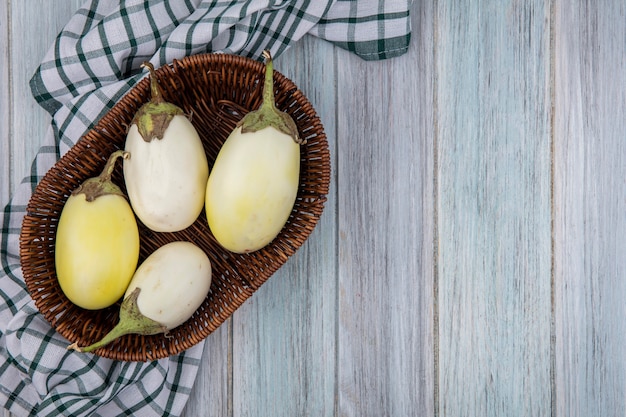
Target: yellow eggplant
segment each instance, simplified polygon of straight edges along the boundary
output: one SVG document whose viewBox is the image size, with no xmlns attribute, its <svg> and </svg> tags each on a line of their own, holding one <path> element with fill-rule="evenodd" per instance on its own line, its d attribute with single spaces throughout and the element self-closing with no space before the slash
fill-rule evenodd
<svg viewBox="0 0 626 417">
<path fill-rule="evenodd" d="M 249 113 L 241 120 L 222 146 L 208 179 L 205 201 L 205 208 L 209 228 L 216 239 L 224 248 L 237 253 L 245 253 L 258 250 L 270 243 L 278 234 L 286 223 L 295 203 L 299 184 L 300 160 L 300 145 L 304 142 L 299 138 L 296 124 L 289 115 L 276 109 L 273 88 L 273 63 L 268 51 L 263 54 L 267 57 L 262 106 L 257 110 Z"/>
<path fill-rule="evenodd" d="M 121 298 L 127 288 L 137 266 L 139 255 L 139 231 L 134 214 L 126 198 L 118 186 L 110 180 L 117 159 L 121 156 L 128 157 L 128 152 L 117 151 L 111 155 L 103 171 L 98 177 L 90 178 L 74 190 L 64 205 L 58 224 L 55 245 L 55 262 L 56 272 L 61 289 L 71 302 L 83 308 L 93 310 L 108 307 Z"/>
</svg>

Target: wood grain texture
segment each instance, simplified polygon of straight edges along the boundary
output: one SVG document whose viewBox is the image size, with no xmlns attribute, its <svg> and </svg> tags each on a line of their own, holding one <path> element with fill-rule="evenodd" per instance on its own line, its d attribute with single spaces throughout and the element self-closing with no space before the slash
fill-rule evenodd
<svg viewBox="0 0 626 417">
<path fill-rule="evenodd" d="M 372 416 L 425 416 L 434 414 L 433 387 L 433 178 L 433 11 L 431 2 L 415 2 L 413 10 L 414 37 L 408 54 L 392 60 L 380 62 L 365 62 L 343 51 L 337 51 L 338 81 L 337 109 L 338 171 L 339 294 L 338 317 L 338 415 L 349 417 Z"/>
<path fill-rule="evenodd" d="M 626 3 L 620 0 L 601 2 L 555 0 L 438 2 L 413 2 L 413 35 L 410 53 L 394 60 L 367 63 L 318 39 L 307 38 L 276 60 L 276 68 L 300 86 L 319 111 L 331 144 L 334 182 L 320 223 L 305 246 L 224 325 L 206 341 L 202 366 L 183 416 L 503 416 L 626 416 L 626 73 Z M 8 128 L 0 129 L 0 203 L 4 207 L 12 191 L 27 172 L 51 119 L 32 99 L 27 82 L 59 30 L 82 1 L 25 0 L 0 3 L 0 123 Z"/>
<path fill-rule="evenodd" d="M 8 201 L 11 189 L 10 150 L 10 145 L 11 127 L 10 123 L 11 113 L 10 109 L 11 101 L 11 86 L 9 69 L 10 67 L 10 54 L 9 54 L 11 38 L 9 9 L 7 2 L 0 2 L 0 108 L 0 202 Z"/>
<path fill-rule="evenodd" d="M 289 261 L 260 288 L 233 316 L 233 416 L 333 416 L 335 400 L 336 337 L 335 333 L 337 288 L 336 275 L 336 188 L 333 183 L 320 221 L 309 239 Z M 305 38 L 276 60 L 275 68 L 293 81 L 309 99 L 316 110 L 324 126 L 332 156 L 336 155 L 334 106 L 335 100 L 335 71 L 333 47 L 316 38 Z"/>
<path fill-rule="evenodd" d="M 200 366 L 192 391 L 181 417 L 214 416 L 221 416 L 225 417 L 232 416 L 232 321 L 229 319 L 206 339 Z"/>
<path fill-rule="evenodd" d="M 0 84 L 0 126 L 5 127 L 0 130 L 0 205 L 3 207 L 9 201 L 12 189 L 10 164 L 11 158 L 10 148 L 11 138 L 10 112 L 9 107 L 11 103 L 11 93 L 9 73 L 10 63 L 10 19 L 6 2 L 0 2 Z M 11 413 L 6 410 L 2 410 L 2 417 L 11 417 Z"/>
<path fill-rule="evenodd" d="M 557 415 L 571 417 L 595 415 L 610 416 L 626 416 L 626 138 L 626 3 L 619 1 L 602 2 L 602 6 L 584 1 L 569 2 L 556 1 L 555 74 L 555 267 Z"/>
<path fill-rule="evenodd" d="M 0 149 L 0 206 L 4 208 L 16 187 L 28 173 L 33 159 L 50 124 L 50 116 L 38 106 L 32 96 L 28 82 L 61 28 L 67 23 L 67 19 L 82 4 L 84 0 L 75 0 L 59 2 L 51 2 L 44 0 L 30 0 L 26 1 L 2 1 L 0 5 L 0 86 Z M 15 417 L 4 409 L 3 417 Z"/>
<path fill-rule="evenodd" d="M 48 50 L 53 44 L 55 38 L 71 16 L 85 0 L 62 1 L 53 3 L 46 0 L 30 0 L 9 2 L 11 9 L 11 21 L 10 66 L 12 93 L 11 102 L 11 131 L 14 136 L 11 140 L 11 190 L 29 173 L 32 161 L 50 124 L 50 117 L 34 100 L 29 85 L 30 79 Z M 38 35 L 31 35 L 34 30 Z"/>
<path fill-rule="evenodd" d="M 9 73 L 10 63 L 10 17 L 8 11 L 7 2 L 0 2 L 0 205 L 3 209 L 5 205 L 9 201 L 12 189 L 11 182 L 10 159 L 11 161 L 10 145 L 11 137 L 10 112 L 9 108 L 11 101 L 10 97 L 11 93 Z M 11 417 L 11 413 L 3 408 L 1 412 L 2 417 Z"/>
<path fill-rule="evenodd" d="M 476 2 L 438 1 L 437 76 L 437 209 L 439 250 L 437 260 L 438 304 L 438 410 L 440 416 L 549 416 L 551 412 L 551 305 L 550 102 L 550 9 L 544 1 L 494 1 Z"/>
</svg>

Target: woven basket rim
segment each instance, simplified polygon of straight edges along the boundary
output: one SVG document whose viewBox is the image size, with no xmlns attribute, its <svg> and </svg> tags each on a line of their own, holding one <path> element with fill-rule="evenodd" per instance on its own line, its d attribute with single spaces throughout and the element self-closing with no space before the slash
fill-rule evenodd
<svg viewBox="0 0 626 417">
<path fill-rule="evenodd" d="M 291 80 L 275 70 L 276 107 L 292 115 L 306 144 L 301 146 L 301 172 L 298 196 L 289 220 L 277 238 L 266 247 L 250 254 L 232 254 L 220 247 L 212 236 L 203 213 L 189 229 L 175 233 L 155 233 L 140 224 L 141 248 L 140 262 L 158 247 L 175 240 L 193 241 L 206 251 L 212 261 L 213 277 L 210 293 L 191 319 L 167 334 L 150 336 L 128 335 L 93 352 L 99 356 L 122 361 L 145 361 L 159 359 L 180 353 L 205 339 L 225 321 L 299 249 L 315 228 L 323 211 L 330 185 L 330 152 L 322 123 L 310 102 Z M 125 129 L 135 112 L 149 97 L 149 78 L 145 77 L 128 92 L 47 172 L 35 188 L 27 207 L 20 235 L 20 258 L 26 286 L 37 308 L 48 322 L 67 340 L 83 346 L 97 341 L 116 324 L 119 304 L 95 312 L 81 309 L 71 303 L 60 290 L 54 269 L 54 235 L 60 212 L 70 192 L 84 180 L 99 173 L 110 153 L 124 147 Z M 219 53 L 209 53 L 189 56 L 158 68 L 155 72 L 165 99 L 178 105 L 189 114 L 201 137 L 211 167 L 221 144 L 244 113 L 257 108 L 260 103 L 260 88 L 265 66 L 260 62 L 241 56 Z M 112 179 L 125 191 L 121 169 L 118 165 Z"/>
</svg>

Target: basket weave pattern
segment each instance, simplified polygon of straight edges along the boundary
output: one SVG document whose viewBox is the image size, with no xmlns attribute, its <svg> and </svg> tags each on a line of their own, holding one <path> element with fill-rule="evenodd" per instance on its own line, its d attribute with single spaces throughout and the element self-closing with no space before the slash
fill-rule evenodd
<svg viewBox="0 0 626 417">
<path fill-rule="evenodd" d="M 165 334 L 149 336 L 127 335 L 94 352 L 98 355 L 116 360 L 143 361 L 158 359 L 182 352 L 203 340 L 229 317 L 301 246 L 314 229 L 323 210 L 330 181 L 330 155 L 324 130 L 315 111 L 303 93 L 287 78 L 275 70 L 274 74 L 276 106 L 290 114 L 296 123 L 300 136 L 308 142 L 301 146 L 301 162 L 300 185 L 295 205 L 287 223 L 276 239 L 263 249 L 250 254 L 234 254 L 222 248 L 215 240 L 208 227 L 204 211 L 191 227 L 176 233 L 155 233 L 138 221 L 140 236 L 140 262 L 160 246 L 172 241 L 183 240 L 194 242 L 206 252 L 212 263 L 213 275 L 210 293 L 196 312 L 187 322 Z M 100 340 L 118 321 L 119 303 L 102 310 L 92 311 L 81 309 L 69 301 L 61 290 L 56 276 L 54 258 L 56 227 L 65 202 L 73 190 L 85 180 L 100 173 L 111 153 L 124 147 L 127 127 L 138 109 L 150 98 L 149 78 L 144 78 L 51 168 L 38 185 L 28 205 L 20 236 L 20 252 L 22 268 L 27 287 L 38 309 L 57 331 L 71 342 L 86 346 Z M 225 54 L 206 54 L 188 57 L 157 69 L 156 75 L 162 90 L 164 99 L 179 106 L 189 115 L 201 138 L 211 168 L 223 143 L 245 113 L 260 107 L 265 65 L 251 59 Z M 125 192 L 121 163 L 117 163 L 112 180 Z"/>
</svg>

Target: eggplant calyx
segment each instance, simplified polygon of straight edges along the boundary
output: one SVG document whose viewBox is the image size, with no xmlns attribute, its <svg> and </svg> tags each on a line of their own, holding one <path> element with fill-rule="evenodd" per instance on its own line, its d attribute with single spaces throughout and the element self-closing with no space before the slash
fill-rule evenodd
<svg viewBox="0 0 626 417">
<path fill-rule="evenodd" d="M 74 196 L 81 194 L 85 194 L 86 201 L 91 202 L 97 198 L 104 195 L 118 195 L 126 198 L 120 188 L 112 182 L 111 177 L 114 170 L 116 161 L 120 157 L 127 159 L 130 157 L 130 152 L 119 150 L 111 154 L 103 170 L 99 176 L 87 179 L 71 193 Z"/>
<path fill-rule="evenodd" d="M 290 115 L 280 110 L 275 106 L 273 61 L 270 52 L 267 50 L 262 53 L 266 59 L 265 77 L 263 91 L 263 101 L 260 108 L 247 114 L 237 125 L 241 129 L 241 133 L 256 132 L 268 127 L 272 127 L 281 132 L 291 137 L 297 144 L 304 144 L 307 142 L 299 137 L 297 126 Z"/>
<path fill-rule="evenodd" d="M 150 75 L 150 82 L 151 98 L 149 102 L 142 105 L 135 115 L 131 123 L 137 125 L 138 130 L 144 141 L 149 142 L 155 138 L 159 140 L 163 138 L 166 131 L 172 119 L 177 115 L 185 115 L 184 111 L 179 107 L 164 100 L 157 79 L 154 67 L 150 62 L 144 62 L 142 66 L 148 68 Z"/>
<path fill-rule="evenodd" d="M 68 349 L 80 352 L 91 352 L 110 343 L 114 340 L 122 336 L 129 334 L 151 335 L 155 334 L 162 333 L 168 330 L 166 326 L 145 316 L 141 313 L 137 304 L 137 299 L 141 290 L 138 286 L 123 301 L 120 308 L 120 319 L 117 325 L 99 341 L 91 345 L 84 347 L 80 347 L 76 342 L 68 347 Z"/>
</svg>

